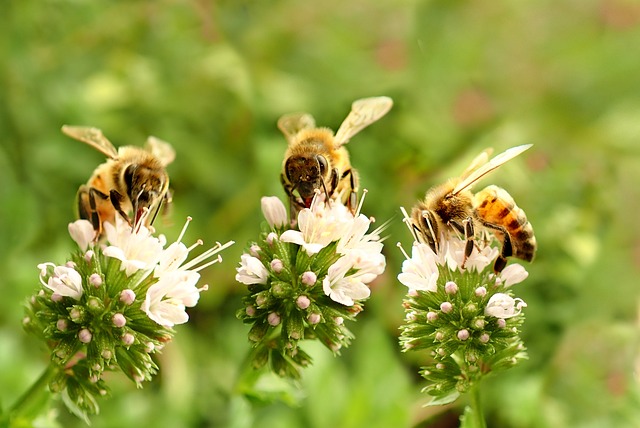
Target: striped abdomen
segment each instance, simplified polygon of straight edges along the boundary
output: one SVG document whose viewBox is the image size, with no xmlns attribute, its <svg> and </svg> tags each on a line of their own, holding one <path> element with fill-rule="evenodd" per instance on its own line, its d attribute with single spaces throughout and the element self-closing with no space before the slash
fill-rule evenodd
<svg viewBox="0 0 640 428">
<path fill-rule="evenodd" d="M 508 192 L 497 186 L 491 185 L 474 195 L 476 215 L 485 222 L 493 225 L 500 226 L 509 234 L 511 241 L 514 257 L 527 261 L 533 260 L 537 246 L 532 226 L 528 221 L 525 212 L 515 204 L 514 200 Z"/>
</svg>

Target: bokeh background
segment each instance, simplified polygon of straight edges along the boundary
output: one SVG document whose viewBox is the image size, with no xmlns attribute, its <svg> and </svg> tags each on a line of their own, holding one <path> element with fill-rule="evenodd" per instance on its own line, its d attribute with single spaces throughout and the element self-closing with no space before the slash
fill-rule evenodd
<svg viewBox="0 0 640 428">
<path fill-rule="evenodd" d="M 149 134 L 173 143 L 178 155 L 169 168 L 175 200 L 170 218 L 155 225 L 170 238 L 177 236 L 186 215 L 194 217 L 185 241 L 237 241 L 224 255 L 224 262 L 204 272 L 210 287 L 159 359 L 160 375 L 140 391 L 120 373 L 108 379 L 114 395 L 100 402 L 102 413 L 92 419 L 92 426 L 219 427 L 454 427 L 465 400 L 446 408 L 424 408 L 423 380 L 416 374 L 425 356 L 402 354 L 397 343 L 405 289 L 396 279 L 403 257 L 394 244 L 412 241 L 401 221 L 399 206 L 411 207 L 431 185 L 460 172 L 474 155 L 490 145 L 499 151 L 518 144 L 533 143 L 534 147 L 483 182 L 504 185 L 530 217 L 540 248 L 527 280 L 515 292 L 528 303 L 523 334 L 531 359 L 483 384 L 483 400 L 491 427 L 640 427 L 639 359 L 640 187 L 640 4 L 635 0 L 447 1 L 443 0 L 207 1 L 121 1 L 43 0 L 3 2 L 0 42 L 0 404 L 6 407 L 37 378 L 49 358 L 42 345 L 22 331 L 23 303 L 38 286 L 36 265 L 44 261 L 63 262 L 75 245 L 67 235 L 76 190 L 104 158 L 100 153 L 60 133 L 62 124 L 99 126 L 116 145 L 141 145 Z M 295 111 L 311 112 L 319 124 L 337 129 L 354 99 L 376 95 L 391 95 L 396 104 L 388 115 L 352 139 L 348 147 L 368 193 L 364 211 L 382 221 L 391 220 L 386 247 L 387 271 L 375 284 L 365 311 L 352 326 L 357 338 L 339 359 L 312 342 L 306 348 L 315 360 L 298 385 L 267 378 L 252 394 L 241 394 L 236 384 L 248 345 L 245 326 L 234 317 L 245 288 L 233 280 L 243 246 L 259 233 L 261 195 L 284 195 L 278 180 L 286 142 L 275 126 L 279 115 Z M 59 403 L 56 408 L 60 427 L 84 426 Z"/>
</svg>

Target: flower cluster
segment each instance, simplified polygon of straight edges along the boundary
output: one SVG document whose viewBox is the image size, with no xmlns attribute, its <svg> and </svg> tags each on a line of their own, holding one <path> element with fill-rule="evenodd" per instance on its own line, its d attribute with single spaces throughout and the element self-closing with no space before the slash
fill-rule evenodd
<svg viewBox="0 0 640 428">
<path fill-rule="evenodd" d="M 236 280 L 248 286 L 249 294 L 242 299 L 245 307 L 238 311 L 237 317 L 252 325 L 248 337 L 254 345 L 253 365 L 258 368 L 270 363 L 272 370 L 281 377 L 299 378 L 300 369 L 310 363 L 310 357 L 298 345 L 302 339 L 318 339 L 336 354 L 344 346 L 348 346 L 353 336 L 344 324 L 344 320 L 353 320 L 363 308 L 362 303 L 370 294 L 368 284 L 384 271 L 387 262 L 382 254 L 381 227 L 368 233 L 372 220 L 359 212 L 353 213 L 339 201 L 330 200 L 326 203 L 318 194 L 309 208 L 303 209 L 298 213 L 296 227 L 291 226 L 284 204 L 276 197 L 262 197 L 262 209 L 267 222 L 258 241 L 250 245 L 247 253 L 243 254 L 237 271 Z"/>
<path fill-rule="evenodd" d="M 61 392 L 70 410 L 81 416 L 98 413 L 96 397 L 106 395 L 109 390 L 103 378 L 103 372 L 120 370 L 139 386 L 157 372 L 158 368 L 151 355 L 161 349 L 174 336 L 173 326 L 189 321 L 186 308 L 197 305 L 200 294 L 208 286 L 196 287 L 202 269 L 221 260 L 219 252 L 231 244 L 218 244 L 187 262 L 189 254 L 201 241 L 189 247 L 181 242 L 189 222 L 189 218 L 177 240 L 165 248 L 166 240 L 164 236 L 153 236 L 153 229 L 140 225 L 133 228 L 118 216 L 115 225 L 104 223 L 105 244 L 96 243 L 94 228 L 89 221 L 79 220 L 69 225 L 69 232 L 79 248 L 63 266 L 48 262 L 38 265 L 42 289 L 28 302 L 24 324 L 26 329 L 42 338 L 51 351 L 54 374 L 49 386 L 53 392 Z"/>
<path fill-rule="evenodd" d="M 498 274 L 494 273 L 492 267 L 499 251 L 484 242 L 477 242 L 472 253 L 467 259 L 463 254 L 466 241 L 454 236 L 441 236 L 439 250 L 436 254 L 428 244 L 414 242 L 411 257 L 407 253 L 398 280 L 409 288 L 404 304 L 406 315 L 400 340 L 404 351 L 424 349 L 431 351 L 432 363 L 422 368 L 421 375 L 431 383 L 424 390 L 434 398 L 431 404 L 443 404 L 454 401 L 460 394 L 468 391 L 485 375 L 509 368 L 527 356 L 519 334 L 519 328 L 525 319 L 521 309 L 527 306 L 523 300 L 512 296 L 511 286 L 524 280 L 529 275 L 520 264 L 511 264 Z"/>
</svg>

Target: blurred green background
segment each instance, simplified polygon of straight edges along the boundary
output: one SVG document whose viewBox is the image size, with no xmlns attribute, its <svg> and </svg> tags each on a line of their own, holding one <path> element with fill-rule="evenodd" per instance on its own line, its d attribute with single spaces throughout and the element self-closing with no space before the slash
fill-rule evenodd
<svg viewBox="0 0 640 428">
<path fill-rule="evenodd" d="M 401 220 L 399 206 L 411 207 L 431 185 L 460 172 L 474 155 L 490 145 L 499 151 L 518 144 L 533 143 L 534 147 L 481 183 L 504 185 L 526 212 L 536 232 L 540 250 L 527 280 L 514 291 L 528 303 L 523 335 L 531 359 L 482 385 L 489 427 L 640 427 L 639 343 L 640 199 L 640 4 L 636 0 L 446 1 L 391 0 L 259 1 L 153 1 L 11 0 L 3 2 L 0 30 L 0 290 L 0 404 L 6 407 L 40 375 L 48 357 L 42 345 L 22 331 L 23 303 L 38 287 L 36 264 L 44 261 L 63 262 L 75 245 L 67 235 L 76 190 L 105 158 L 94 149 L 61 135 L 61 124 L 96 125 L 117 145 L 141 145 L 149 134 L 173 143 L 178 155 L 169 168 L 175 200 L 169 221 L 156 223 L 158 230 L 175 239 L 186 215 L 194 217 L 185 242 L 235 240 L 238 244 L 224 253 L 224 262 L 204 272 L 210 287 L 160 358 L 161 374 L 140 391 L 120 373 L 108 380 L 114 395 L 101 401 L 102 414 L 92 418 L 92 426 L 219 427 L 365 427 L 455 426 L 464 398 L 451 408 L 424 408 L 423 380 L 416 374 L 425 356 L 402 354 L 397 343 L 405 288 L 395 280 L 403 258 L 395 245 L 399 240 L 409 249 L 411 239 Z M 248 346 L 245 326 L 234 318 L 245 288 L 233 280 L 243 246 L 259 234 L 261 195 L 284 195 L 278 180 L 286 142 L 275 126 L 280 114 L 308 110 L 319 124 L 337 129 L 354 99 L 377 95 L 391 95 L 396 104 L 387 116 L 352 139 L 348 149 L 368 193 L 364 211 L 382 221 L 390 219 L 386 274 L 374 284 L 371 298 L 353 328 L 357 340 L 337 358 L 312 342 L 306 348 L 315 360 L 298 386 L 266 379 L 251 400 L 237 393 L 234 386 Z M 58 404 L 60 426 L 84 426 Z"/>
</svg>

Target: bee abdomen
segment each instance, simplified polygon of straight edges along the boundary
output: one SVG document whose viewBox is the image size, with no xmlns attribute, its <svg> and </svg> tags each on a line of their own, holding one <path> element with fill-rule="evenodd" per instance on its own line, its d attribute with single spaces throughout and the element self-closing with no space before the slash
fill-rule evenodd
<svg viewBox="0 0 640 428">
<path fill-rule="evenodd" d="M 507 191 L 495 185 L 491 185 L 476 194 L 475 199 L 476 212 L 478 216 L 488 223 L 503 227 L 510 235 L 513 248 L 513 256 L 522 260 L 529 261 L 533 260 L 537 246 L 534 232 L 532 226 L 528 220 L 524 211 L 516 205 L 514 200 Z"/>
</svg>

